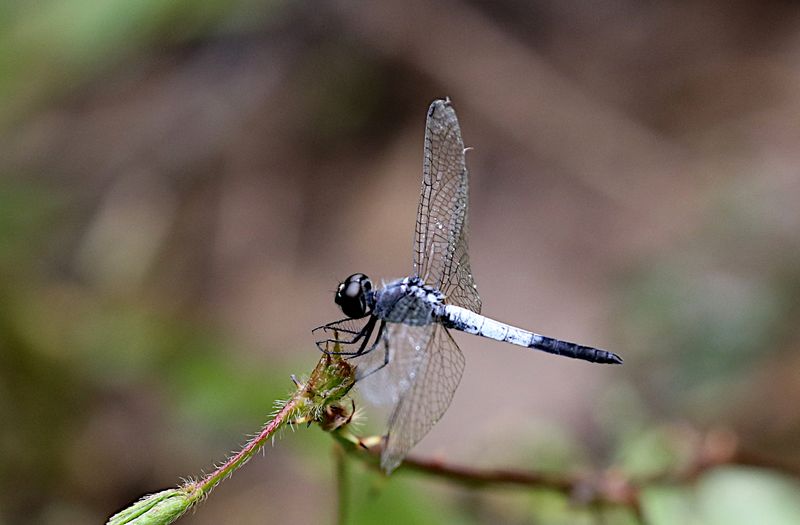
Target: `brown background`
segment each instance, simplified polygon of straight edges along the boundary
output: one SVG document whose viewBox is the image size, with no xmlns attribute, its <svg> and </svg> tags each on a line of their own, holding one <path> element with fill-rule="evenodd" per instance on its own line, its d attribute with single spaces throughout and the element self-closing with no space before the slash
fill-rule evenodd
<svg viewBox="0 0 800 525">
<path fill-rule="evenodd" d="M 54 2 L 10 3 L 0 23 L 0 245 L 0 523 L 96 522 L 146 492 L 169 486 L 219 460 L 265 420 L 274 399 L 290 391 L 289 374 L 310 370 L 318 356 L 309 330 L 340 315 L 331 298 L 338 280 L 358 270 L 380 281 L 410 272 L 411 239 L 419 187 L 425 109 L 432 99 L 449 95 L 458 111 L 471 169 L 471 261 L 487 315 L 545 334 L 617 351 L 627 360 L 624 367 L 591 366 L 456 334 L 467 357 L 467 371 L 449 412 L 416 450 L 421 454 L 481 466 L 601 468 L 622 463 L 644 471 L 678 464 L 647 449 L 683 450 L 687 435 L 720 427 L 733 431 L 746 446 L 787 461 L 798 460 L 800 232 L 800 10 L 789 2 L 321 2 Z M 334 505 L 329 440 L 314 430 L 291 433 L 220 488 L 186 523 L 330 523 Z M 451 510 L 429 519 L 527 523 L 531 513 L 488 494 L 478 510 L 463 503 L 478 496 L 403 476 L 403 496 L 422 509 L 441 496 Z M 721 522 L 690 495 L 690 514 L 702 523 Z M 796 483 L 787 491 L 787 502 L 798 496 Z"/>
</svg>

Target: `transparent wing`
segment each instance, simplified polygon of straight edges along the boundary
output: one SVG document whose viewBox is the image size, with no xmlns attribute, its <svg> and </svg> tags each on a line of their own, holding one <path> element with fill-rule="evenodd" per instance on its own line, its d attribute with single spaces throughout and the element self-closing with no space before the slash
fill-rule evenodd
<svg viewBox="0 0 800 525">
<path fill-rule="evenodd" d="M 379 405 L 396 406 L 413 381 L 414 372 L 422 359 L 434 329 L 434 325 L 414 326 L 397 323 L 386 323 L 382 344 L 368 354 L 354 360 L 357 365 L 357 388 L 369 402 Z"/>
<path fill-rule="evenodd" d="M 419 442 L 442 416 L 448 407 L 462 376 L 465 362 L 463 355 L 455 342 L 445 328 L 438 324 L 434 324 L 426 347 L 417 352 L 417 358 L 409 379 L 409 387 L 401 396 L 389 420 L 389 429 L 381 460 L 381 466 L 388 473 L 398 466 L 411 448 Z M 390 344 L 395 345 L 393 339 Z"/>
<path fill-rule="evenodd" d="M 427 119 L 424 146 L 423 179 L 415 232 L 413 272 L 428 284 L 438 287 L 446 296 L 448 302 L 480 313 L 481 303 L 470 268 L 467 243 L 468 233 L 468 173 L 466 168 L 464 146 L 456 114 L 449 100 L 436 100 L 430 106 Z"/>
</svg>

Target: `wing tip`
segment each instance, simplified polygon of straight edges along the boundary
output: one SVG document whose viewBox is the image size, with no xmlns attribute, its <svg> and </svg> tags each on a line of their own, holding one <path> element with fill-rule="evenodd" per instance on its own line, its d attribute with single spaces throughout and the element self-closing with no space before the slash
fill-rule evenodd
<svg viewBox="0 0 800 525">
<path fill-rule="evenodd" d="M 437 109 L 452 108 L 452 102 L 448 96 L 443 98 L 436 99 L 430 104 L 428 112 L 428 117 L 431 117 L 435 113 Z"/>
<path fill-rule="evenodd" d="M 384 473 L 388 476 L 401 464 L 401 460 L 391 457 L 386 457 L 382 456 L 380 466 Z"/>
<path fill-rule="evenodd" d="M 391 430 L 383 439 L 381 455 L 380 458 L 380 466 L 387 476 L 391 474 L 402 462 L 404 456 L 405 455 L 392 448 L 390 444 Z"/>
</svg>

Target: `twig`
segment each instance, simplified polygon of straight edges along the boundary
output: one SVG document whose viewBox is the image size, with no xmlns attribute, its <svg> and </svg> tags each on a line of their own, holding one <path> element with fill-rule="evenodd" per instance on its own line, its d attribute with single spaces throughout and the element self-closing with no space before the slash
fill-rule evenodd
<svg viewBox="0 0 800 525">
<path fill-rule="evenodd" d="M 507 469 L 480 469 L 467 466 L 450 464 L 437 460 L 407 457 L 397 471 L 414 471 L 427 474 L 469 487 L 480 487 L 488 485 L 508 485 L 550 489 L 566 495 L 581 504 L 599 503 L 632 506 L 637 496 L 635 488 L 616 470 L 609 470 L 601 474 L 555 474 Z M 380 452 L 380 445 L 370 445 L 368 440 L 357 438 L 343 429 L 332 434 L 347 452 L 379 470 L 378 456 Z"/>
<path fill-rule="evenodd" d="M 669 471 L 645 478 L 636 479 L 615 468 L 596 473 L 554 474 L 506 469 L 480 469 L 467 466 L 449 464 L 442 461 L 412 457 L 406 458 L 398 471 L 413 471 L 437 477 L 469 487 L 481 487 L 489 485 L 508 485 L 552 490 L 565 495 L 575 503 L 583 505 L 618 505 L 630 508 L 641 523 L 646 522 L 641 502 L 641 495 L 644 490 L 658 485 L 691 483 L 708 471 L 726 465 L 736 465 L 765 468 L 800 479 L 800 467 L 760 456 L 741 450 L 734 435 L 730 432 L 717 430 L 705 435 L 700 447 L 687 467 L 678 471 Z M 343 430 L 332 433 L 345 451 L 379 470 L 380 445 L 370 445 L 368 440 L 358 438 Z"/>
<path fill-rule="evenodd" d="M 775 458 L 770 458 L 750 451 L 740 450 L 734 457 L 732 462 L 738 465 L 767 469 L 778 472 L 784 475 L 800 479 L 800 465 L 788 464 Z"/>
</svg>

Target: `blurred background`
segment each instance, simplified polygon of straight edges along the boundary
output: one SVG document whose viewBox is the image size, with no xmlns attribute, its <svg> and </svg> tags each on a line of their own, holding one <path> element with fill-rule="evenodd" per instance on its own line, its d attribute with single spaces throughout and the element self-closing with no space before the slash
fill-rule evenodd
<svg viewBox="0 0 800 525">
<path fill-rule="evenodd" d="M 742 447 L 785 465 L 800 465 L 800 8 L 793 2 L 472 1 L 400 2 L 7 0 L 0 5 L 0 524 L 97 523 L 142 495 L 199 475 L 254 433 L 291 389 L 289 374 L 309 372 L 319 356 L 309 330 L 341 316 L 331 299 L 337 282 L 357 270 L 379 280 L 407 275 L 421 171 L 424 112 L 432 99 L 449 95 L 458 111 L 471 169 L 471 260 L 487 315 L 548 335 L 616 351 L 626 359 L 623 367 L 593 366 L 456 334 L 468 360 L 465 376 L 447 415 L 414 452 L 457 464 L 561 471 L 615 469 L 635 477 L 681 470 L 708 431 L 724 431 Z M 402 471 L 386 481 L 354 465 L 354 523 L 622 523 L 638 522 L 628 509 L 582 510 L 554 492 L 512 489 L 468 490 Z M 331 439 L 316 429 L 291 432 L 214 491 L 212 497 L 180 523 L 331 523 L 336 511 Z M 800 523 L 800 483 L 775 469 L 732 467 L 711 470 L 691 482 L 654 486 L 642 495 L 648 524 Z"/>
</svg>

